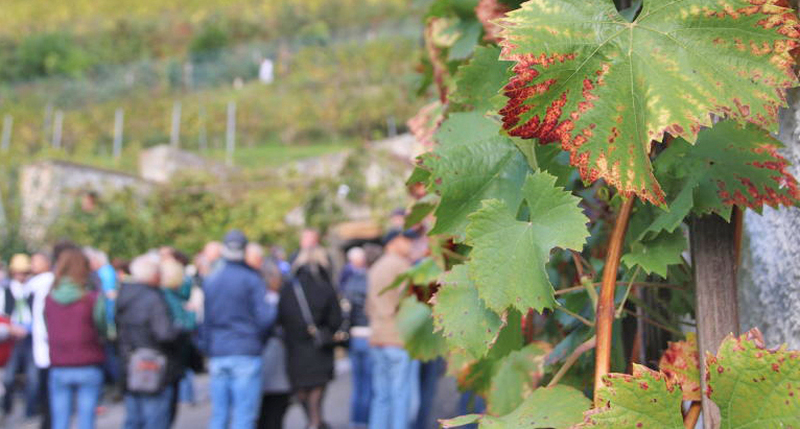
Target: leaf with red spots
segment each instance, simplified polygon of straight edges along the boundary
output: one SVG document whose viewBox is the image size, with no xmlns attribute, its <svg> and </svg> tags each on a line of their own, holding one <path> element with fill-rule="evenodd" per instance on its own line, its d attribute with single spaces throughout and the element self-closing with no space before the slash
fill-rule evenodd
<svg viewBox="0 0 800 429">
<path fill-rule="evenodd" d="M 497 417 L 489 415 L 469 415 L 440 421 L 443 428 L 454 428 L 478 422 L 480 429 L 517 429 L 521 428 L 538 429 L 568 429 L 580 421 L 581 415 L 590 405 L 590 401 L 579 391 L 570 387 L 558 385 L 553 387 L 535 389 L 516 409 L 505 415 Z"/>
<path fill-rule="evenodd" d="M 683 139 L 675 139 L 665 151 L 656 158 L 656 171 L 659 178 L 682 181 L 675 191 L 681 194 L 691 193 L 695 212 L 701 214 L 713 212 L 729 218 L 732 205 L 738 205 L 760 211 L 763 206 L 796 205 L 800 199 L 797 181 L 787 170 L 788 161 L 777 153 L 777 149 L 782 146 L 781 142 L 753 125 L 741 127 L 732 121 L 722 121 L 712 128 L 701 131 L 695 144 L 691 145 Z M 674 216 L 676 213 L 664 214 L 660 216 Z"/>
<path fill-rule="evenodd" d="M 500 92 L 504 82 L 511 76 L 510 69 L 511 62 L 497 61 L 501 51 L 497 46 L 478 47 L 470 62 L 458 68 L 455 78 L 456 90 L 451 96 L 451 109 L 465 110 L 471 108 L 481 113 L 491 110 L 495 111 L 502 107 L 505 101 Z"/>
<path fill-rule="evenodd" d="M 633 375 L 612 373 L 605 377 L 603 383 L 596 394 L 601 406 L 585 413 L 584 422 L 576 427 L 585 428 L 634 429 L 648 428 L 669 429 L 683 429 L 684 425 L 680 410 L 682 397 L 680 389 L 670 383 L 663 373 L 653 371 L 643 366 L 634 364 Z"/>
<path fill-rule="evenodd" d="M 755 329 L 740 337 L 729 336 L 722 342 L 716 357 L 708 355 L 706 361 L 708 372 L 709 397 L 720 407 L 723 428 L 749 428 L 770 429 L 800 427 L 800 352 L 786 350 L 786 346 L 771 350 L 765 347 L 760 331 Z"/>
<path fill-rule="evenodd" d="M 687 333 L 686 340 L 677 342 L 669 342 L 669 346 L 662 356 L 659 363 L 659 369 L 676 384 L 680 385 L 683 395 L 683 399 L 689 401 L 701 401 L 701 396 L 699 364 L 699 357 L 696 334 L 694 333 Z"/>
<path fill-rule="evenodd" d="M 570 154 L 572 164 L 578 167 L 584 180 L 591 181 L 602 178 L 625 194 L 636 194 L 644 200 L 659 204 L 665 201 L 663 190 L 653 174 L 650 158 L 651 142 L 661 140 L 665 132 L 694 143 L 700 128 L 711 125 L 710 114 L 729 117 L 740 122 L 750 122 L 769 130 L 776 130 L 778 109 L 785 104 L 785 90 L 798 82 L 793 71 L 794 60 L 788 52 L 796 46 L 799 35 L 796 18 L 790 9 L 779 6 L 783 0 L 720 0 L 644 1 L 641 11 L 632 23 L 618 14 L 611 0 L 531 0 L 502 19 L 503 59 L 515 61 L 515 75 L 504 89 L 509 101 L 501 111 L 505 127 L 511 135 L 538 139 L 543 143 L 558 141 Z"/>
</svg>

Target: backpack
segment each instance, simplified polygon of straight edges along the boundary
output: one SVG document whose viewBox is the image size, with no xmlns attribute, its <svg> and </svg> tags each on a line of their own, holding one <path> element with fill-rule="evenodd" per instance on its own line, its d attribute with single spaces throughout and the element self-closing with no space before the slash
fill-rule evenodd
<svg viewBox="0 0 800 429">
<path fill-rule="evenodd" d="M 126 390 L 132 393 L 151 394 L 159 393 L 165 386 L 166 380 L 167 358 L 162 352 L 151 348 L 138 348 L 133 351 L 128 364 Z"/>
</svg>

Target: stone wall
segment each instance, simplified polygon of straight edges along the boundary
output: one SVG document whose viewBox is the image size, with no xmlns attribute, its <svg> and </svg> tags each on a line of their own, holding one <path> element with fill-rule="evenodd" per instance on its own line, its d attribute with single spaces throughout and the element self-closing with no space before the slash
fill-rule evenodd
<svg viewBox="0 0 800 429">
<path fill-rule="evenodd" d="M 51 160 L 29 164 L 22 169 L 20 177 L 20 192 L 22 203 L 21 212 L 22 236 L 30 244 L 34 246 L 43 243 L 48 228 L 64 210 L 70 209 L 82 195 L 89 191 L 93 191 L 101 195 L 115 192 L 127 188 L 132 188 L 145 194 L 152 188 L 152 184 L 135 176 L 109 170 L 100 169 L 68 162 Z"/>
</svg>

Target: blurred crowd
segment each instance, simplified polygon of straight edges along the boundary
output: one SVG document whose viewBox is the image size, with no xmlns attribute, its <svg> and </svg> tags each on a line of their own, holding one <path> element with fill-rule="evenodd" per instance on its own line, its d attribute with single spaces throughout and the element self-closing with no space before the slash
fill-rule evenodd
<svg viewBox="0 0 800 429">
<path fill-rule="evenodd" d="M 3 416 L 9 416 L 15 403 L 24 405 L 25 418 L 40 419 L 42 428 L 68 429 L 74 421 L 79 429 L 95 428 L 96 417 L 110 401 L 125 401 L 125 429 L 156 429 L 173 427 L 181 403 L 195 404 L 195 375 L 208 372 L 211 404 L 210 428 L 282 428 L 287 409 L 293 400 L 303 406 L 309 429 L 327 428 L 322 406 L 328 384 L 334 377 L 335 359 L 347 357 L 351 365 L 350 421 L 353 428 L 388 429 L 431 428 L 431 406 L 443 365 L 440 361 L 424 363 L 413 360 L 404 349 L 396 318 L 400 302 L 408 290 L 390 285 L 429 251 L 422 228 L 403 229 L 403 212 L 394 213 L 387 233 L 380 242 L 366 247 L 345 247 L 346 264 L 335 267 L 331 253 L 320 242 L 320 233 L 309 229 L 301 232 L 299 249 L 288 259 L 281 248 L 251 243 L 242 231 L 232 230 L 192 258 L 173 247 L 154 249 L 129 261 L 110 257 L 102 251 L 63 240 L 46 251 L 14 255 L 6 266 L 0 263 L 0 362 L 3 366 Z"/>
</svg>

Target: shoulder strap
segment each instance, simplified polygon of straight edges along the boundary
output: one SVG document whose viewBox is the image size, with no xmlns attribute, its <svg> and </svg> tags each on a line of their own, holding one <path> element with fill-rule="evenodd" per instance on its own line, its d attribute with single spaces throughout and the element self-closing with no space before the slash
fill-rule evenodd
<svg viewBox="0 0 800 429">
<path fill-rule="evenodd" d="M 292 282 L 293 290 L 298 302 L 300 308 L 301 314 L 304 320 L 310 331 L 314 332 L 318 331 L 315 322 L 314 324 L 313 316 L 310 309 L 306 296 L 298 279 L 296 277 Z"/>
</svg>

